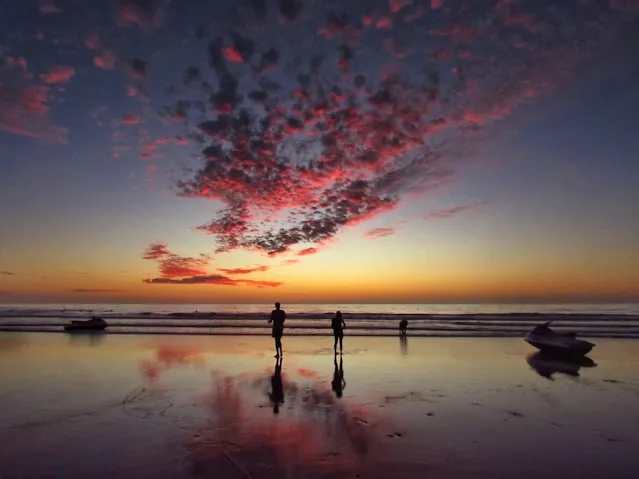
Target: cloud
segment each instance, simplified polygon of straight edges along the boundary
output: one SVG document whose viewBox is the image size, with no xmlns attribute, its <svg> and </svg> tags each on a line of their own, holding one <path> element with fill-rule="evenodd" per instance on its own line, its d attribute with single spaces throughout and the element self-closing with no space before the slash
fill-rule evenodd
<svg viewBox="0 0 639 479">
<path fill-rule="evenodd" d="M 312 255 L 318 253 L 319 249 L 314 247 L 310 247 L 301 250 L 296 253 L 298 256 L 303 256 Z"/>
<path fill-rule="evenodd" d="M 106 49 L 101 54 L 94 56 L 93 61 L 95 67 L 102 69 L 114 69 L 117 61 L 117 55 L 114 51 Z"/>
<path fill-rule="evenodd" d="M 174 87 L 160 112 L 161 120 L 174 120 L 193 144 L 202 144 L 198 162 L 183 171 L 174 185 L 180 197 L 220 201 L 224 207 L 197 230 L 214 236 L 217 253 L 243 249 L 276 256 L 308 246 L 304 252 L 333 239 L 344 230 L 390 212 L 406 200 L 448 184 L 498 122 L 502 129 L 510 122 L 503 121 L 538 98 L 568 84 L 574 71 L 595 49 L 583 44 L 584 37 L 599 47 L 612 37 L 610 23 L 594 7 L 577 20 L 570 31 L 553 28 L 556 12 L 519 2 L 499 2 L 509 7 L 478 6 L 476 10 L 454 8 L 454 2 L 430 2 L 436 14 L 422 16 L 415 3 L 397 0 L 388 2 L 393 18 L 376 12 L 319 14 L 320 5 L 304 4 L 309 23 L 316 22 L 317 28 L 303 29 L 316 35 L 312 42 L 295 27 L 290 29 L 290 41 L 286 49 L 256 41 L 232 31 L 210 41 L 205 59 L 211 68 L 209 82 L 203 69 L 180 71 L 173 84 L 188 83 L 189 95 L 179 95 Z M 302 16 L 302 2 L 278 1 L 278 11 L 285 24 Z M 361 18 L 364 25 L 388 31 L 358 42 L 359 26 L 349 18 Z M 251 9 L 266 18 L 266 2 L 252 2 Z M 396 28 L 410 15 L 411 29 Z M 520 48 L 523 40 L 531 47 Z M 413 33 L 418 26 L 423 35 Z"/>
<path fill-rule="evenodd" d="M 388 236 L 392 235 L 396 233 L 396 229 L 394 228 L 376 228 L 371 230 L 370 230 L 365 233 L 365 236 L 375 238 L 379 238 Z"/>
<path fill-rule="evenodd" d="M 38 7 L 39 11 L 44 14 L 53 14 L 61 12 L 61 10 L 56 6 L 52 0 L 40 0 Z"/>
<path fill-rule="evenodd" d="M 442 220 L 451 218 L 465 212 L 471 211 L 476 209 L 485 205 L 485 202 L 476 202 L 473 203 L 446 208 L 433 211 L 423 216 L 423 219 L 430 220 Z"/>
<path fill-rule="evenodd" d="M 140 123 L 140 117 L 136 115 L 126 115 L 121 118 L 120 123 L 123 125 L 135 125 Z"/>
<path fill-rule="evenodd" d="M 15 275 L 15 273 L 8 271 L 0 271 L 0 275 L 4 275 L 11 276 Z"/>
<path fill-rule="evenodd" d="M 293 21 L 297 20 L 300 16 L 302 12 L 303 6 L 301 0 L 278 0 L 278 9 L 280 18 L 285 21 Z"/>
<path fill-rule="evenodd" d="M 263 288 L 273 288 L 284 284 L 280 282 L 249 280 L 242 280 L 232 279 L 226 276 L 215 274 L 211 275 L 207 275 L 187 277 L 177 279 L 171 278 L 156 278 L 143 280 L 144 283 L 151 284 L 176 284 L 187 285 L 202 284 L 213 285 L 236 286 L 242 285 Z"/>
<path fill-rule="evenodd" d="M 162 0 L 118 0 L 116 8 L 116 20 L 120 25 L 125 26 L 135 25 L 141 29 L 146 30 L 157 28 L 162 24 L 164 17 L 164 4 Z"/>
<path fill-rule="evenodd" d="M 53 124 L 49 119 L 49 87 L 30 83 L 12 84 L 3 83 L 0 75 L 0 129 L 11 133 L 29 136 L 48 143 L 66 143 L 66 128 Z"/>
<path fill-rule="evenodd" d="M 289 265 L 296 264 L 300 262 L 300 260 L 296 259 L 289 259 L 282 261 L 281 265 Z"/>
<path fill-rule="evenodd" d="M 133 58 L 128 61 L 127 66 L 127 70 L 132 79 L 144 80 L 147 75 L 147 66 L 148 66 L 147 62 L 137 58 Z"/>
<path fill-rule="evenodd" d="M 124 292 L 127 290 L 117 289 L 98 289 L 76 288 L 78 289 L 74 289 L 70 290 L 73 292 L 80 293 L 94 293 L 98 294 L 103 293 L 109 293 Z"/>
<path fill-rule="evenodd" d="M 150 245 L 144 253 L 143 258 L 149 260 L 154 260 L 163 258 L 171 255 L 171 254 L 166 243 L 159 242 L 155 242 Z"/>
<path fill-rule="evenodd" d="M 58 66 L 54 66 L 50 69 L 48 73 L 42 74 L 40 76 L 41 80 L 45 83 L 50 84 L 64 84 L 69 82 L 76 72 L 74 67 L 70 66 L 64 66 L 60 65 Z"/>
<path fill-rule="evenodd" d="M 242 275 L 249 274 L 255 272 L 263 272 L 269 270 L 269 266 L 264 265 L 250 268 L 234 268 L 232 269 L 218 268 L 218 270 L 224 273 L 231 275 Z"/>
</svg>

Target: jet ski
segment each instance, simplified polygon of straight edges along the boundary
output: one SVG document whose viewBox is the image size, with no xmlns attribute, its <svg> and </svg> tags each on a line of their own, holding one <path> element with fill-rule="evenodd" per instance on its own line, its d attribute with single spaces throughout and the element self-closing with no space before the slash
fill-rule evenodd
<svg viewBox="0 0 639 479">
<path fill-rule="evenodd" d="M 72 320 L 70 324 L 64 326 L 65 331 L 73 332 L 74 331 L 101 331 L 105 329 L 109 324 L 103 319 L 95 316 L 90 319 L 85 321 L 77 320 Z"/>
<path fill-rule="evenodd" d="M 551 353 L 538 351 L 529 355 L 526 359 L 529 366 L 542 377 L 553 380 L 553 375 L 557 373 L 573 377 L 579 377 L 579 372 L 581 368 L 589 368 L 596 367 L 596 363 L 591 359 L 585 356 L 574 356 L 558 355 Z"/>
<path fill-rule="evenodd" d="M 547 322 L 537 326 L 525 336 L 525 341 L 537 348 L 541 351 L 558 355 L 572 355 L 583 356 L 587 354 L 594 348 L 595 344 L 588 341 L 577 339 L 575 332 L 559 332 L 552 330 L 549 326 L 552 322 Z"/>
</svg>

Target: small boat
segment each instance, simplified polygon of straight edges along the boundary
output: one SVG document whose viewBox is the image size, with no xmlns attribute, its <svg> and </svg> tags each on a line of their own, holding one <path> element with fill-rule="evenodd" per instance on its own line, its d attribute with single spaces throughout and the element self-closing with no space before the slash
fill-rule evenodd
<svg viewBox="0 0 639 479">
<path fill-rule="evenodd" d="M 79 320 L 72 320 L 70 324 L 64 326 L 65 331 L 101 331 L 105 329 L 109 324 L 103 319 L 98 317 L 92 317 L 91 319 L 83 321 Z"/>
<path fill-rule="evenodd" d="M 572 377 L 580 377 L 579 369 L 597 367 L 596 363 L 591 359 L 586 356 L 577 355 L 567 356 L 565 354 L 559 355 L 546 352 L 538 351 L 533 353 L 526 358 L 528 365 L 539 375 L 547 379 L 554 380 L 553 375 L 557 373 L 566 375 Z"/>
<path fill-rule="evenodd" d="M 574 355 L 583 356 L 587 354 L 594 348 L 595 344 L 585 340 L 577 339 L 575 332 L 559 332 L 552 330 L 549 326 L 552 322 L 547 322 L 537 326 L 525 336 L 525 341 L 537 348 L 541 351 L 558 355 Z"/>
</svg>

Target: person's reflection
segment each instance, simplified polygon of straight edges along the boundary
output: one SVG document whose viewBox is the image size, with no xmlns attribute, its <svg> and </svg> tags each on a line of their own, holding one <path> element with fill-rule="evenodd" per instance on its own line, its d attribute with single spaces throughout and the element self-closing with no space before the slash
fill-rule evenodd
<svg viewBox="0 0 639 479">
<path fill-rule="evenodd" d="M 407 336 L 403 335 L 399 337 L 400 342 L 400 346 L 401 354 L 403 355 L 407 355 L 408 353 L 408 347 L 407 340 Z"/>
<path fill-rule="evenodd" d="M 276 359 L 275 368 L 273 376 L 271 378 L 271 391 L 269 394 L 269 398 L 273 407 L 273 413 L 278 415 L 279 411 L 279 406 L 284 403 L 284 395 L 282 379 L 281 375 L 282 365 L 283 358 L 281 356 Z"/>
<path fill-rule="evenodd" d="M 343 360 L 342 356 L 340 356 L 338 368 L 337 358 L 335 355 L 334 360 L 334 373 L 333 378 L 331 383 L 332 389 L 335 393 L 338 398 L 341 398 L 343 394 L 343 391 L 346 385 L 346 383 L 344 379 Z"/>
</svg>

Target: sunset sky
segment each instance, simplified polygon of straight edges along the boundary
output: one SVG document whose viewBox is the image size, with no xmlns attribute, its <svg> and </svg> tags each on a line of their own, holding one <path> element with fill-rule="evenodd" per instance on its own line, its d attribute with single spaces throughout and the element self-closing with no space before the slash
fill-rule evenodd
<svg viewBox="0 0 639 479">
<path fill-rule="evenodd" d="M 639 2 L 630 0 L 563 0 L 559 3 L 516 0 L 246 0 L 210 2 L 157 0 L 27 0 L 0 3 L 0 302 L 424 302 L 639 301 L 639 27 Z"/>
</svg>

